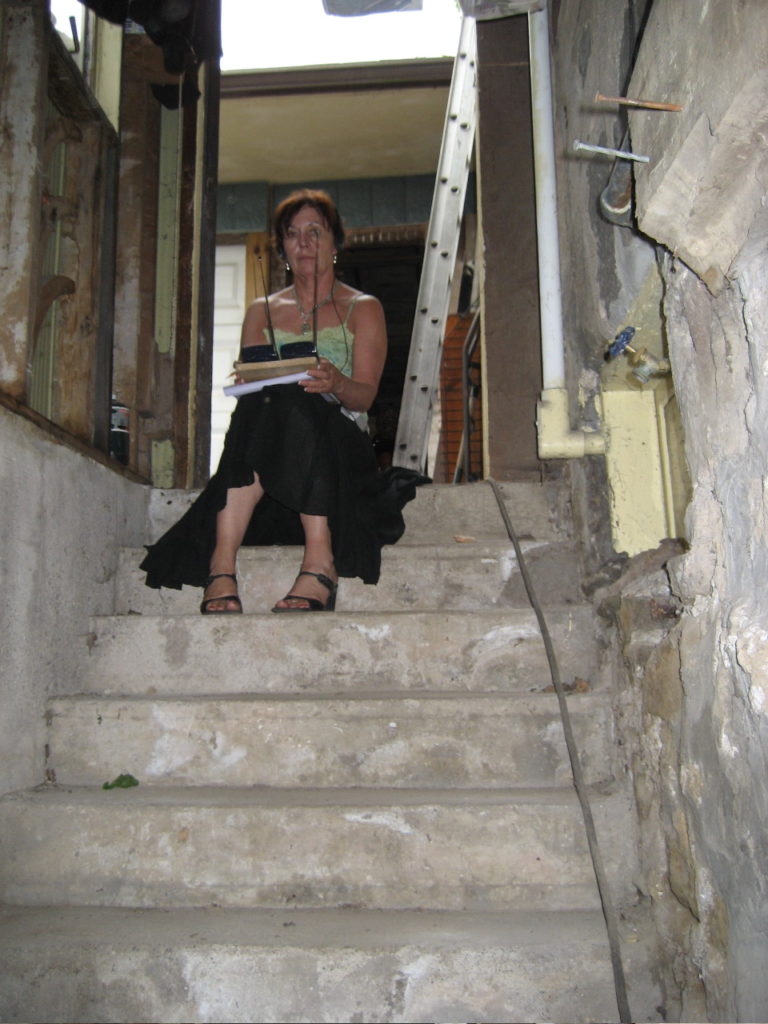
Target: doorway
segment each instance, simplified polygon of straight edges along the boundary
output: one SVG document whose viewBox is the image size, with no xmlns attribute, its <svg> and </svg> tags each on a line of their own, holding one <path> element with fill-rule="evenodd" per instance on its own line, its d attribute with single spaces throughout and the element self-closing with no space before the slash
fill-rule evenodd
<svg viewBox="0 0 768 1024">
<path fill-rule="evenodd" d="M 406 240 L 376 244 L 356 241 L 353 232 L 350 240 L 339 256 L 337 267 L 338 276 L 350 286 L 377 297 L 383 305 L 387 325 L 388 353 L 377 397 L 370 411 L 370 431 L 380 465 L 389 465 L 394 446 L 417 299 L 424 251 L 423 241 Z M 412 237 L 416 229 L 409 227 L 408 232 Z M 418 229 L 419 234 L 423 235 L 423 229 Z"/>
</svg>

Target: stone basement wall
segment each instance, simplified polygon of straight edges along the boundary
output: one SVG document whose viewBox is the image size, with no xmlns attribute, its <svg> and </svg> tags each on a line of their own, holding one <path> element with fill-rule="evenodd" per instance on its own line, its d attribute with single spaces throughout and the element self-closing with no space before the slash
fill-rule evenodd
<svg viewBox="0 0 768 1024">
<path fill-rule="evenodd" d="M 560 165 L 569 370 L 573 390 L 587 388 L 599 349 L 630 304 L 644 247 L 659 262 L 666 343 L 685 432 L 685 456 L 694 488 L 686 518 L 687 552 L 666 550 L 634 559 L 622 579 L 602 595 L 623 690 L 618 710 L 626 768 L 634 780 L 642 837 L 641 899 L 651 908 L 660 936 L 666 1019 L 768 1021 L 768 872 L 768 523 L 765 509 L 768 466 L 768 215 L 765 194 L 768 183 L 768 21 L 762 0 L 703 5 L 697 0 L 654 0 L 629 87 L 623 78 L 628 29 L 644 5 L 610 0 L 583 0 L 560 6 L 556 45 L 562 153 L 575 138 L 612 145 L 620 134 L 590 102 L 596 91 L 683 103 L 682 115 L 631 114 L 631 144 L 635 152 L 651 155 L 651 165 L 635 168 L 637 232 L 601 224 L 594 201 L 610 167 L 582 166 L 569 156 Z M 574 467 L 574 475 L 590 484 L 588 467 Z"/>
<path fill-rule="evenodd" d="M 691 551 L 670 565 L 672 588 L 685 610 L 668 639 L 670 664 L 680 666 L 667 681 L 680 690 L 680 709 L 670 723 L 679 734 L 658 745 L 660 782 L 676 768 L 674 784 L 665 786 L 674 830 L 665 829 L 670 856 L 670 889 L 691 912 L 691 953 L 702 977 L 710 1019 L 766 1020 L 768 1012 L 768 977 L 765 972 L 768 924 L 768 565 L 766 498 L 768 467 L 768 299 L 764 251 L 749 261 L 718 297 L 712 297 L 700 280 L 683 266 L 669 265 L 666 302 L 670 348 L 687 439 L 686 450 L 695 490 L 687 518 Z M 685 893 L 675 883 L 674 858 L 685 852 L 685 835 L 691 853 Z M 648 723 L 654 731 L 664 723 L 655 715 Z"/>
<path fill-rule="evenodd" d="M 670 355 L 680 371 L 675 380 L 685 424 L 694 495 L 688 513 L 689 549 L 681 554 L 672 540 L 631 561 L 619 581 L 595 594 L 600 609 L 615 629 L 617 671 L 625 680 L 618 710 L 628 772 L 633 776 L 640 822 L 643 900 L 650 906 L 661 943 L 660 963 L 666 967 L 667 1020 L 768 1020 L 768 980 L 766 976 L 768 825 L 768 524 L 765 488 L 768 477 L 768 292 L 765 287 L 765 259 L 762 253 L 746 262 L 720 296 L 713 296 L 691 270 L 670 261 L 666 274 Z"/>
</svg>

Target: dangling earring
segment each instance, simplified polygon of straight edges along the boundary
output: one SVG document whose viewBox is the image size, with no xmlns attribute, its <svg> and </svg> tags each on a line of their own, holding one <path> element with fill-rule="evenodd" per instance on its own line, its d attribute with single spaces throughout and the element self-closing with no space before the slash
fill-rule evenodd
<svg viewBox="0 0 768 1024">
<path fill-rule="evenodd" d="M 338 257 L 336 253 L 334 253 L 333 256 L 333 264 L 336 265 Z"/>
<path fill-rule="evenodd" d="M 287 261 L 285 264 L 285 268 L 286 272 L 289 272 L 291 269 L 290 265 Z"/>
</svg>

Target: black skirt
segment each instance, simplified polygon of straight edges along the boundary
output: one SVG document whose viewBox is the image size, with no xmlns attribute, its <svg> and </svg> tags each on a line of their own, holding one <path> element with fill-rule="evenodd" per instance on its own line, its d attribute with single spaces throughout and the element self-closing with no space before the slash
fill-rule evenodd
<svg viewBox="0 0 768 1024">
<path fill-rule="evenodd" d="M 228 489 L 250 485 L 256 472 L 265 493 L 255 509 L 244 539 L 244 545 L 304 545 L 300 513 L 328 517 L 336 570 L 342 577 L 358 577 L 371 585 L 379 580 L 382 545 L 395 543 L 404 533 L 403 506 L 415 496 L 415 487 L 430 481 L 416 472 L 395 468 L 380 472 L 369 436 L 341 412 L 341 407 L 316 394 L 308 394 L 296 384 L 275 385 L 241 397 L 233 413 L 217 471 L 191 508 L 156 544 L 149 546 L 141 567 L 147 574 L 145 583 L 151 587 L 205 586 L 215 542 L 217 513 L 226 505 Z"/>
</svg>

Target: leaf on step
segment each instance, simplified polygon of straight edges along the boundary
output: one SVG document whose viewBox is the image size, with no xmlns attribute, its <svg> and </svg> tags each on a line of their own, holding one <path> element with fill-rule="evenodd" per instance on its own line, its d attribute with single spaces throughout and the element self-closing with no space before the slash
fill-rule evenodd
<svg viewBox="0 0 768 1024">
<path fill-rule="evenodd" d="M 458 535 L 454 535 L 454 541 L 458 543 L 470 543 L 475 542 L 475 538 L 470 536 Z"/>
<path fill-rule="evenodd" d="M 130 788 L 139 785 L 139 781 L 132 775 L 128 773 L 123 773 L 118 776 L 111 782 L 105 782 L 102 787 L 103 789 L 107 790 L 115 788 Z"/>
</svg>

